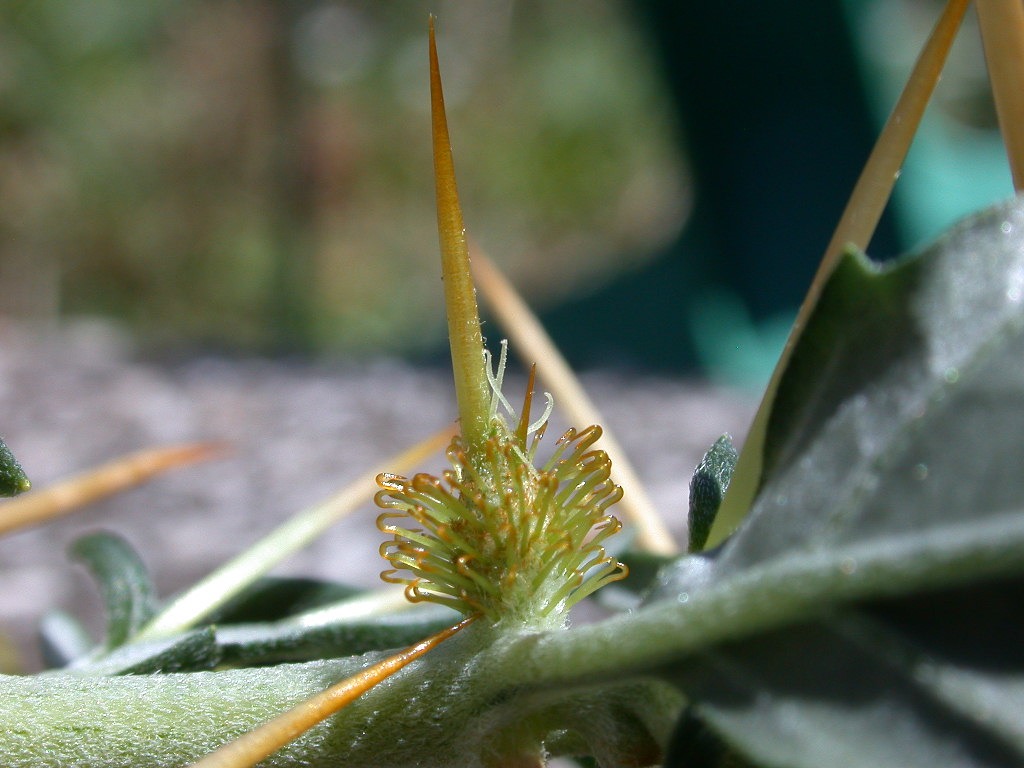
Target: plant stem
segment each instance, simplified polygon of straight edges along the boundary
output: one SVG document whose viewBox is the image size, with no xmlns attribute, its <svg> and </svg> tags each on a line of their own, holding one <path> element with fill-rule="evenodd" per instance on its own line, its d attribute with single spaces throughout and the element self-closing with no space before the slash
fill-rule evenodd
<svg viewBox="0 0 1024 768">
<path fill-rule="evenodd" d="M 474 243 L 472 247 L 474 273 L 483 292 L 495 314 L 521 354 L 536 361 L 542 378 L 551 387 L 558 402 L 569 414 L 579 428 L 593 424 L 605 424 L 603 418 L 538 320 L 511 284 L 487 256 Z M 624 490 L 623 500 L 619 503 L 637 527 L 637 542 L 645 549 L 656 554 L 669 555 L 677 554 L 680 550 L 647 494 L 625 452 L 606 426 L 599 444 L 611 457 L 613 478 Z"/>
<path fill-rule="evenodd" d="M 195 763 L 192 768 L 249 768 L 275 752 L 330 716 L 342 709 L 357 698 L 461 630 L 476 618 L 470 617 L 335 684 L 322 692 L 303 701 L 275 718 L 218 749 Z"/>
<path fill-rule="evenodd" d="M 798 313 L 782 353 L 770 380 L 739 457 L 731 483 L 708 538 L 707 547 L 714 547 L 734 530 L 748 510 L 760 486 L 763 453 L 772 403 L 793 351 L 828 279 L 846 248 L 866 249 L 890 196 L 901 167 L 941 72 L 969 0 L 949 0 L 932 33 L 922 50 L 898 101 L 886 123 L 858 180 Z"/>
<path fill-rule="evenodd" d="M 977 0 L 976 5 L 987 65 L 1001 132 L 1006 148 L 1015 190 L 1019 193 L 1024 187 L 1024 5 L 1018 0 Z"/>
<path fill-rule="evenodd" d="M 433 19 L 431 15 L 429 31 L 430 82 L 434 163 L 438 228 L 454 380 L 462 434 L 470 447 L 481 446 L 486 439 L 489 428 L 489 388 L 486 376 L 481 329 L 474 287 L 471 278 L 465 230 L 457 189 L 437 55 Z"/>
<path fill-rule="evenodd" d="M 1024 538 L 1024 522 L 1019 517 L 1007 526 L 1007 521 L 964 524 L 955 534 L 944 532 L 933 537 L 911 534 L 889 535 L 884 548 L 870 542 L 844 545 L 842 557 L 827 548 L 812 556 L 805 549 L 711 582 L 715 585 L 688 595 L 685 605 L 667 598 L 638 610 L 564 632 L 547 632 L 501 649 L 494 657 L 495 665 L 477 668 L 479 677 L 516 680 L 524 688 L 538 683 L 551 687 L 643 670 L 709 646 L 823 614 L 829 608 L 869 598 L 896 596 L 1020 572 L 1020 545 Z M 941 537 L 957 535 L 958 548 L 953 552 L 937 545 Z M 857 562 L 857 571 L 848 574 L 836 565 L 842 561 Z"/>
<path fill-rule="evenodd" d="M 462 755 L 477 755 L 465 742 L 486 729 L 465 726 L 489 715 L 489 706 L 517 712 L 513 695 L 611 683 L 725 641 L 748 637 L 775 627 L 821 616 L 831 606 L 1019 574 L 1024 525 L 1019 515 L 1006 514 L 993 521 L 967 521 L 923 538 L 913 533 L 887 538 L 884 548 L 871 540 L 809 555 L 804 550 L 731 575 L 689 596 L 685 604 L 669 598 L 640 610 L 567 631 L 513 633 L 507 637 L 462 635 L 463 647 L 446 643 L 422 661 L 432 665 L 372 691 L 373 701 L 361 700 L 318 734 L 314 732 L 289 755 L 274 755 L 265 765 L 314 765 L 422 764 L 428 755 L 432 764 L 458 764 L 447 757 L 454 747 Z M 101 677 L 62 674 L 22 677 L 0 676 L 0 718 L 9 731 L 0 741 L 0 765 L 41 766 L 182 765 L 329 686 L 335 680 L 357 673 L 358 657 L 219 672 Z M 384 736 L 368 743 L 367 734 L 391 728 Z M 838 567 L 841 562 L 857 562 L 853 572 Z"/>
<path fill-rule="evenodd" d="M 226 563 L 174 600 L 137 634 L 133 641 L 148 640 L 184 631 L 229 600 L 288 556 L 306 546 L 344 516 L 350 513 L 377 491 L 376 473 L 368 473 L 329 499 L 297 515 L 273 531 L 247 550 Z M 399 472 L 410 471 L 426 457 L 441 449 L 451 437 L 453 429 L 446 429 L 381 464 Z"/>
</svg>

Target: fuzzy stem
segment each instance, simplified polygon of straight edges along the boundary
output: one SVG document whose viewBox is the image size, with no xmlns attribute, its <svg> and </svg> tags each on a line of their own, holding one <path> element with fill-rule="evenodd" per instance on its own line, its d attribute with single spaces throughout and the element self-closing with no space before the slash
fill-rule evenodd
<svg viewBox="0 0 1024 768">
<path fill-rule="evenodd" d="M 918 591 L 980 581 L 1019 571 L 1021 542 L 1024 535 L 1024 522 L 1016 517 L 1012 526 L 1003 520 L 959 525 L 956 531 L 888 534 L 884 548 L 874 542 L 844 545 L 842 557 L 827 548 L 811 555 L 800 549 L 734 575 L 713 579 L 713 585 L 695 591 L 683 606 L 671 598 L 653 602 L 641 609 L 568 631 L 543 633 L 493 656 L 497 664 L 476 667 L 478 678 L 515 679 L 524 689 L 532 685 L 563 686 L 572 681 L 600 679 L 634 670 L 645 670 L 722 642 L 789 625 L 837 606 L 869 598 L 913 594 Z M 843 560 L 858 563 L 852 574 L 835 566 Z M 956 535 L 957 546 L 953 548 L 937 543 Z"/>
<path fill-rule="evenodd" d="M 467 626 L 476 617 L 470 617 L 337 683 L 324 691 L 309 698 L 264 724 L 227 744 L 193 764 L 193 768 L 249 768 L 297 738 L 415 660 L 419 658 Z"/>
<path fill-rule="evenodd" d="M 471 449 L 483 445 L 489 430 L 489 391 L 483 355 L 483 342 L 474 286 L 471 278 L 464 222 L 459 202 L 435 41 L 434 20 L 431 15 L 429 31 L 430 82 L 433 146 L 438 229 L 453 371 L 462 434 Z"/>
<path fill-rule="evenodd" d="M 567 691 L 575 685 L 615 684 L 634 670 L 646 675 L 659 666 L 725 642 L 821 616 L 830 607 L 1019 574 L 1024 523 L 1019 516 L 1008 513 L 992 521 L 967 521 L 922 537 L 916 532 L 887 537 L 884 548 L 871 541 L 811 553 L 799 551 L 714 581 L 681 603 L 674 599 L 659 600 L 639 610 L 567 631 L 494 633 L 479 622 L 457 642 L 440 646 L 431 666 L 371 691 L 372 701 L 358 701 L 327 728 L 293 746 L 293 753 L 271 756 L 264 766 L 392 765 L 433 763 L 459 765 L 451 750 L 466 763 L 478 763 L 480 743 L 465 743 L 484 732 L 489 749 L 495 742 L 486 726 L 499 711 L 520 719 L 522 698 L 536 691 Z M 181 765 L 356 671 L 358 657 L 218 672 L 101 677 L 60 674 L 22 677 L 0 676 L 0 720 L 8 729 L 0 740 L 0 764 L 15 767 Z M 629 698 L 613 697 L 614 712 L 621 718 Z M 853 572 L 837 567 L 841 562 L 857 562 Z M 368 734 L 392 729 L 368 744 Z"/>
<path fill-rule="evenodd" d="M 977 0 L 976 5 L 987 65 L 1001 132 L 1007 152 L 1015 190 L 1019 193 L 1024 187 L 1024 5 L 1018 0 Z"/>
<path fill-rule="evenodd" d="M 845 249 L 851 245 L 863 250 L 870 240 L 888 200 L 902 164 L 941 72 L 969 0 L 949 0 L 931 35 L 922 50 L 900 97 L 883 129 L 855 187 L 799 311 L 740 454 L 730 485 L 708 537 L 707 547 L 714 547 L 736 528 L 749 508 L 760 486 L 762 457 L 772 403 L 792 353 L 820 296 L 823 289 Z"/>
<path fill-rule="evenodd" d="M 580 428 L 605 421 L 536 317 L 501 272 L 474 243 L 472 248 L 474 273 L 489 305 L 521 353 L 537 361 L 542 378 L 551 388 L 561 407 L 565 408 Z M 648 496 L 625 452 L 606 428 L 599 443 L 613 461 L 613 480 L 623 488 L 623 498 L 620 504 L 637 528 L 637 543 L 650 552 L 665 555 L 678 554 L 679 547 Z"/>
</svg>

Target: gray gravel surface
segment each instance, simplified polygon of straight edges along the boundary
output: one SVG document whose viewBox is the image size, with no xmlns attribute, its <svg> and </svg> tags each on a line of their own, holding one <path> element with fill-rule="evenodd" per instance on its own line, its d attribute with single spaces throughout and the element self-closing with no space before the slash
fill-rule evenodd
<svg viewBox="0 0 1024 768">
<path fill-rule="evenodd" d="M 387 359 L 356 365 L 200 357 L 158 363 L 139 356 L 125 338 L 103 324 L 81 324 L 48 335 L 0 325 L 0 433 L 24 466 L 36 488 L 139 448 L 204 439 L 227 440 L 234 448 L 229 458 L 178 471 L 44 526 L 11 534 L 0 542 L 0 627 L 15 641 L 29 669 L 39 664 L 33 636 L 40 617 L 55 606 L 69 610 L 99 632 L 99 600 L 87 575 L 65 555 L 68 544 L 83 533 L 104 528 L 122 533 L 141 553 L 164 596 L 181 590 L 300 510 L 323 499 L 360 474 L 388 469 L 386 459 L 452 421 L 455 412 L 449 374 Z M 682 538 L 689 476 L 704 450 L 724 431 L 741 438 L 753 410 L 752 399 L 686 381 L 628 376 L 609 371 L 584 375 L 584 383 L 636 465 L 652 497 L 674 531 Z M 380 533 L 374 528 L 375 512 L 371 502 L 312 546 L 274 569 L 274 573 L 320 577 L 368 586 L 378 586 Z M 522 381 L 512 378 L 505 387 L 514 402 L 522 391 Z M 565 426 L 556 413 L 547 442 Z M 443 466 L 437 457 L 422 468 L 436 473 Z"/>
</svg>

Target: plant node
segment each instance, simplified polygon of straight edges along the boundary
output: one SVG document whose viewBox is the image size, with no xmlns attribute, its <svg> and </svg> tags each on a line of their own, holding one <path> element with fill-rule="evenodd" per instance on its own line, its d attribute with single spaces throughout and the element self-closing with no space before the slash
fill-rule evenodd
<svg viewBox="0 0 1024 768">
<path fill-rule="evenodd" d="M 381 546 L 381 554 L 394 567 L 381 574 L 385 581 L 405 584 L 410 601 L 429 601 L 452 607 L 467 615 L 479 614 L 494 623 L 504 621 L 529 626 L 562 624 L 569 608 L 605 584 L 625 577 L 628 569 L 606 553 L 602 543 L 622 527 L 606 510 L 623 496 L 620 488 L 610 481 L 611 462 L 604 451 L 592 449 L 602 432 L 596 425 L 578 432 L 571 428 L 557 442 L 553 456 L 539 469 L 533 461 L 550 412 L 550 394 L 544 416 L 532 423 L 528 422 L 535 378 L 532 370 L 519 421 L 499 390 L 505 361 L 504 345 L 497 372 L 488 376 L 493 388 L 490 431 L 480 450 L 472 450 L 462 436 L 454 437 L 446 454 L 451 467 L 439 477 L 423 473 L 408 478 L 386 472 L 378 476 L 377 505 L 389 510 L 378 517 L 378 528 L 394 537 Z M 513 430 L 498 412 L 501 404 L 517 424 Z"/>
</svg>

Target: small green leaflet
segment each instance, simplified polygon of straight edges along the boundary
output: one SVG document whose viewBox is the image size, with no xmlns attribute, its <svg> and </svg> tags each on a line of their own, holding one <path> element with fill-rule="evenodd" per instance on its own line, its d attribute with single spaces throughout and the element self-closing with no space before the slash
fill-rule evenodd
<svg viewBox="0 0 1024 768">
<path fill-rule="evenodd" d="M 704 456 L 695 471 L 690 483 L 689 514 L 689 552 L 693 553 L 701 551 L 704 547 L 736 465 L 738 453 L 733 444 L 730 436 L 726 434 L 719 438 Z"/>
<path fill-rule="evenodd" d="M 15 496 L 30 489 L 31 484 L 23 469 L 6 444 L 0 438 L 0 496 L 6 497 Z"/>
</svg>

